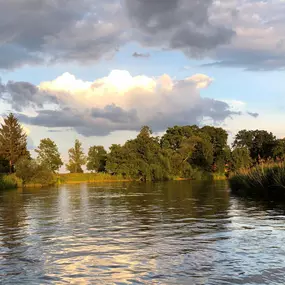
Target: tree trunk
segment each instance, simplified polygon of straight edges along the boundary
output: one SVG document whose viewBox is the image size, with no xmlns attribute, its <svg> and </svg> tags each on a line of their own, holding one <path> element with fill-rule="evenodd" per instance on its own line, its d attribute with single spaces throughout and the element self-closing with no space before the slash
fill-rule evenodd
<svg viewBox="0 0 285 285">
<path fill-rule="evenodd" d="M 12 166 L 12 161 L 10 160 L 9 162 L 10 174 L 12 174 L 12 168 L 13 164 Z"/>
</svg>

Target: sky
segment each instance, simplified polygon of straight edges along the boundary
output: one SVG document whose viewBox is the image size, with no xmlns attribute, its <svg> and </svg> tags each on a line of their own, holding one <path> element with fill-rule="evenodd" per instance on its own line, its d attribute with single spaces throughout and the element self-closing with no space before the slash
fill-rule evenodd
<svg viewBox="0 0 285 285">
<path fill-rule="evenodd" d="M 222 127 L 228 131 L 230 139 L 241 129 L 264 129 L 274 133 L 278 137 L 284 137 L 285 105 L 285 84 L 284 78 L 285 56 L 285 0 L 194 0 L 8 0 L 0 0 L 0 119 L 12 112 L 18 117 L 28 135 L 29 149 L 34 149 L 42 139 L 48 137 L 55 140 L 66 162 L 68 149 L 73 146 L 75 138 L 82 141 L 85 151 L 92 145 L 102 145 L 107 148 L 114 143 L 123 144 L 126 140 L 134 138 L 143 125 L 149 125 L 156 135 L 162 135 L 167 128 L 176 125 L 211 125 Z"/>
</svg>

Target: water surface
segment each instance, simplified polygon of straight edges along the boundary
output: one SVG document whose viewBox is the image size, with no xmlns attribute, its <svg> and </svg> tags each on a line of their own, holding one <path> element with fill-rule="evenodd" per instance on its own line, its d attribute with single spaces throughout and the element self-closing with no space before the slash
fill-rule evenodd
<svg viewBox="0 0 285 285">
<path fill-rule="evenodd" d="M 208 183 L 204 182 L 172 182 L 153 184 L 106 184 L 71 186 L 63 186 L 59 188 L 8 191 L 0 192 L 0 284 L 166 284 L 285 284 L 285 216 L 283 208 L 272 205 L 264 205 L 232 197 L 225 182 Z"/>
</svg>

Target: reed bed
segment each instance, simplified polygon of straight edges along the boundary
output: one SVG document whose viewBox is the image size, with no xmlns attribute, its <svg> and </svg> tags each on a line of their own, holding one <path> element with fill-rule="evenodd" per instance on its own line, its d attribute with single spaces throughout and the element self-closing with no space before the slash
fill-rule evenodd
<svg viewBox="0 0 285 285">
<path fill-rule="evenodd" d="M 243 169 L 231 175 L 229 181 L 232 192 L 240 195 L 256 197 L 275 200 L 278 199 L 285 199 L 285 166 L 284 162 L 280 163 L 272 163 L 262 164 L 254 167 L 250 169 Z"/>
</svg>

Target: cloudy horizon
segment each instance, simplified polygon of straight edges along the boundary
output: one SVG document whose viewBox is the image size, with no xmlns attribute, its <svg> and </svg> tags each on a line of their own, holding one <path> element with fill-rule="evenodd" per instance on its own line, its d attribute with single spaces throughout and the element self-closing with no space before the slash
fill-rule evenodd
<svg viewBox="0 0 285 285">
<path fill-rule="evenodd" d="M 113 143 L 121 143 L 135 136 L 142 125 L 149 125 L 156 134 L 161 134 L 169 127 L 176 125 L 208 124 L 225 128 L 231 136 L 241 129 L 264 129 L 272 132 L 278 137 L 285 137 L 285 132 L 279 122 L 285 118 L 284 111 L 285 105 L 284 94 L 285 88 L 282 78 L 285 65 L 285 2 L 280 0 L 234 0 L 220 1 L 208 0 L 198 1 L 176 0 L 109 0 L 105 1 L 93 0 L 44 0 L 8 1 L 0 0 L 0 113 L 2 117 L 11 112 L 17 116 L 29 134 L 30 148 L 37 146 L 41 138 L 50 137 L 55 140 L 62 152 L 67 153 L 75 138 L 82 140 L 85 148 L 93 144 L 108 147 Z"/>
</svg>

